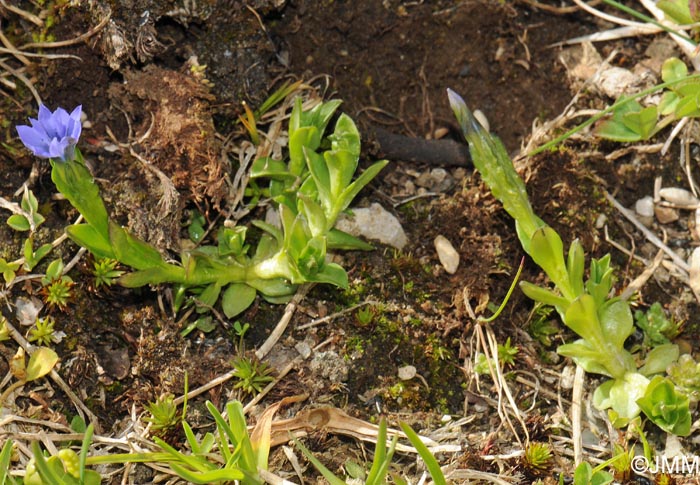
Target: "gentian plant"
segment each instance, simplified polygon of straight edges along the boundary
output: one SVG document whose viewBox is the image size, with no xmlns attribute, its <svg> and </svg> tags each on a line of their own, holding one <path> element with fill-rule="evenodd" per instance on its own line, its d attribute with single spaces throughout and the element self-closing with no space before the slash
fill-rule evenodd
<svg viewBox="0 0 700 485">
<path fill-rule="evenodd" d="M 119 282 L 126 287 L 138 287 L 150 284 L 171 283 L 178 285 L 175 302 L 176 310 L 182 304 L 188 290 L 195 292 L 202 307 L 210 307 L 221 297 L 223 311 L 229 318 L 237 315 L 250 305 L 258 293 L 272 302 L 286 301 L 302 282 L 323 282 L 343 287 L 347 286 L 347 274 L 339 265 L 327 261 L 327 248 L 369 248 L 366 243 L 334 229 L 335 221 L 360 191 L 386 165 L 386 161 L 376 162 L 354 180 L 360 153 L 360 137 L 354 122 L 345 113 L 338 116 L 333 132 L 326 137 L 325 132 L 339 105 L 339 101 L 324 102 L 306 113 L 299 98 L 292 112 L 289 127 L 289 161 L 260 158 L 252 164 L 250 193 L 256 198 L 269 197 L 276 209 L 281 223 L 280 227 L 260 221 L 252 223 L 263 231 L 254 252 L 246 238 L 247 226 L 223 227 L 218 231 L 216 244 L 182 252 L 179 265 L 169 262 L 154 247 L 140 240 L 109 218 L 98 188 L 76 145 L 81 132 L 79 107 L 69 114 L 60 108 L 53 112 L 41 105 L 38 120 L 30 119 L 31 126 L 17 126 L 21 141 L 36 155 L 50 160 L 53 180 L 57 188 L 82 215 L 85 222 L 69 226 L 66 230 L 72 240 L 91 251 L 96 257 L 115 260 L 136 270 L 120 277 Z M 268 180 L 269 188 L 261 188 L 261 182 Z"/>
<path fill-rule="evenodd" d="M 593 398 L 597 408 L 609 410 L 609 416 L 616 425 L 623 426 L 644 411 L 648 418 L 664 429 L 679 435 L 687 435 L 690 431 L 690 418 L 687 398 L 680 396 L 667 378 L 659 376 L 680 355 L 677 346 L 671 344 L 659 345 L 649 352 L 643 365 L 638 368 L 635 358 L 623 345 L 633 330 L 633 318 L 628 302 L 613 295 L 613 269 L 610 264 L 610 255 L 591 260 L 588 278 L 584 278 L 585 253 L 580 241 L 574 239 L 566 254 L 560 235 L 536 215 L 531 207 L 524 183 L 517 173 L 501 141 L 487 132 L 475 119 L 460 96 L 448 89 L 449 101 L 469 146 L 474 165 L 492 192 L 515 221 L 515 228 L 523 249 L 545 272 L 555 288 L 543 288 L 524 281 L 520 285 L 522 291 L 531 299 L 554 307 L 564 323 L 581 338 L 577 341 L 560 346 L 557 350 L 560 354 L 571 358 L 586 371 L 611 377 L 595 390 Z"/>
</svg>

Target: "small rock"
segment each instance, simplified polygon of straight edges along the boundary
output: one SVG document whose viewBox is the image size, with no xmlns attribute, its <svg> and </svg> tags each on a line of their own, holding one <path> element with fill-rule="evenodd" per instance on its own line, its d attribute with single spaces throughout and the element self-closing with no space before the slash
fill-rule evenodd
<svg viewBox="0 0 700 485">
<path fill-rule="evenodd" d="M 349 373 L 349 367 L 347 362 L 335 352 L 331 351 L 321 352 L 316 353 L 310 362 L 309 367 L 316 375 L 327 379 L 332 383 L 339 384 L 347 380 Z"/>
<path fill-rule="evenodd" d="M 680 208 L 696 208 L 700 202 L 697 197 L 694 196 L 692 192 L 678 187 L 667 187 L 659 190 L 660 197 Z"/>
<path fill-rule="evenodd" d="M 646 196 L 636 201 L 635 206 L 635 210 L 638 215 L 644 217 L 654 217 L 654 204 L 652 196 Z"/>
<path fill-rule="evenodd" d="M 399 379 L 404 380 L 408 380 L 412 379 L 416 376 L 417 372 L 416 368 L 411 365 L 406 365 L 398 369 L 398 375 Z"/>
<path fill-rule="evenodd" d="M 440 235 L 435 238 L 434 243 L 438 257 L 442 265 L 449 274 L 454 274 L 457 270 L 460 260 L 460 256 L 448 239 L 441 235 Z"/>
<path fill-rule="evenodd" d="M 445 169 L 437 168 L 427 172 L 421 173 L 415 182 L 418 186 L 426 188 L 433 192 L 444 192 L 451 188 L 454 183 L 454 181 L 449 173 Z"/>
<path fill-rule="evenodd" d="M 36 321 L 39 313 L 44 306 L 40 299 L 34 297 L 28 298 L 20 296 L 15 300 L 16 312 L 16 316 L 20 324 L 21 325 L 26 326 L 33 325 Z"/>
<path fill-rule="evenodd" d="M 670 433 L 668 433 L 666 437 L 665 449 L 663 455 L 663 456 L 667 458 L 680 457 L 687 456 L 683 446 L 678 437 Z"/>
<path fill-rule="evenodd" d="M 341 216 L 338 220 L 336 226 L 338 229 L 355 236 L 362 236 L 401 249 L 407 244 L 407 237 L 398 219 L 392 214 L 387 211 L 378 203 L 374 203 L 368 208 L 362 208 L 352 209 L 352 216 Z"/>
<path fill-rule="evenodd" d="M 596 83 L 598 87 L 603 93 L 612 98 L 616 99 L 625 94 L 631 94 L 635 92 L 635 87 L 641 83 L 641 79 L 630 70 L 618 67 L 611 67 L 600 72 Z"/>
<path fill-rule="evenodd" d="M 596 219 L 595 225 L 596 229 L 600 229 L 604 228 L 604 227 L 607 222 L 607 215 L 603 213 L 600 213 Z"/>
<path fill-rule="evenodd" d="M 312 350 L 309 344 L 304 341 L 300 342 L 295 345 L 296 352 L 297 351 L 303 359 L 306 359 L 311 356 Z"/>
<path fill-rule="evenodd" d="M 679 215 L 677 210 L 669 207 L 656 206 L 654 210 L 655 215 L 657 220 L 662 224 L 666 224 L 677 221 L 679 219 Z"/>
</svg>

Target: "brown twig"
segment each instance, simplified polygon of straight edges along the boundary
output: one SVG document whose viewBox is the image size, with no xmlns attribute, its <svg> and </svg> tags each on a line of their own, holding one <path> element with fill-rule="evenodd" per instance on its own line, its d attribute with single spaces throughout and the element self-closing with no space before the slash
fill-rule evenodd
<svg viewBox="0 0 700 485">
<path fill-rule="evenodd" d="M 314 285 L 312 284 L 305 284 L 300 286 L 292 299 L 286 306 L 284 314 L 268 338 L 255 353 L 256 357 L 261 360 L 266 356 L 281 337 L 286 329 L 297 307 L 309 291 Z"/>
<path fill-rule="evenodd" d="M 61 41 L 49 42 L 33 42 L 22 45 L 19 49 L 36 48 L 57 48 L 64 47 L 80 43 L 86 40 L 94 35 L 104 28 L 110 19 L 111 14 L 107 14 L 95 27 L 75 38 Z"/>
</svg>

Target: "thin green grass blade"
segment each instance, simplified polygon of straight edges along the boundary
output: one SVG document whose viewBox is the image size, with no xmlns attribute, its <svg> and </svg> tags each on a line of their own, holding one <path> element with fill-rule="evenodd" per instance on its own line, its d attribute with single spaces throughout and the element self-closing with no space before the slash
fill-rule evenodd
<svg viewBox="0 0 700 485">
<path fill-rule="evenodd" d="M 7 439 L 0 453 L 0 485 L 14 485 L 17 483 L 10 474 L 9 469 L 11 457 L 13 442 L 11 439 Z"/>
<path fill-rule="evenodd" d="M 170 468 L 182 478 L 192 483 L 204 485 L 221 482 L 230 482 L 243 479 L 245 476 L 240 470 L 234 469 L 221 469 L 198 473 L 194 473 L 176 464 L 171 464 Z"/>
<path fill-rule="evenodd" d="M 217 430 L 219 434 L 219 449 L 225 462 L 229 461 L 231 457 L 231 451 L 228 445 L 230 443 L 234 446 L 236 446 L 236 439 L 231 429 L 214 405 L 210 401 L 206 401 L 206 406 L 212 416 L 215 420 L 217 425 Z"/>
<path fill-rule="evenodd" d="M 427 447 L 420 439 L 418 435 L 411 427 L 404 423 L 400 423 L 401 428 L 407 436 L 409 440 L 424 461 L 435 485 L 448 485 L 439 464 Z"/>
<path fill-rule="evenodd" d="M 186 455 L 180 452 L 162 440 L 154 436 L 154 442 L 168 453 L 173 458 L 169 461 L 179 462 L 183 463 L 200 472 L 206 472 L 216 468 L 217 466 L 200 457 L 190 455 Z M 171 467 L 175 465 L 176 464 L 172 464 Z"/>
<path fill-rule="evenodd" d="M 377 479 L 380 470 L 385 461 L 387 453 L 386 450 L 387 425 L 386 421 L 383 417 L 380 422 L 375 450 L 375 454 L 372 466 L 367 476 L 366 485 L 369 485 L 377 483 Z"/>
<path fill-rule="evenodd" d="M 79 457 L 79 479 L 81 483 L 85 483 L 85 477 L 86 463 L 87 457 L 91 442 L 94 431 L 94 426 L 91 422 L 87 428 L 85 432 L 84 436 Z"/>
<path fill-rule="evenodd" d="M 323 476 L 332 485 L 347 485 L 346 482 L 341 479 L 334 474 L 327 468 L 300 442 L 296 439 L 293 439 L 295 444 L 302 452 L 305 456 Z"/>
</svg>

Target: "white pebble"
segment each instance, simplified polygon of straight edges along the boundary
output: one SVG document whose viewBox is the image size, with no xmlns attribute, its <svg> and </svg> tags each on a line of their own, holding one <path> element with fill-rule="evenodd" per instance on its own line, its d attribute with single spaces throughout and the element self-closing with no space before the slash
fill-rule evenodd
<svg viewBox="0 0 700 485">
<path fill-rule="evenodd" d="M 435 238 L 434 243 L 438 257 L 442 265 L 449 274 L 454 274 L 457 270 L 460 260 L 459 254 L 448 239 L 441 235 L 440 235 Z"/>
<path fill-rule="evenodd" d="M 660 197 L 669 202 L 677 206 L 695 208 L 700 202 L 690 191 L 681 188 L 673 187 L 667 187 L 659 190 Z"/>
<path fill-rule="evenodd" d="M 417 371 L 415 367 L 411 365 L 406 365 L 398 369 L 398 375 L 399 379 L 404 380 L 408 380 L 412 379 L 417 375 Z"/>
<path fill-rule="evenodd" d="M 637 214 L 643 217 L 654 217 L 654 204 L 652 196 L 646 196 L 636 201 L 635 206 L 635 210 Z"/>
</svg>

